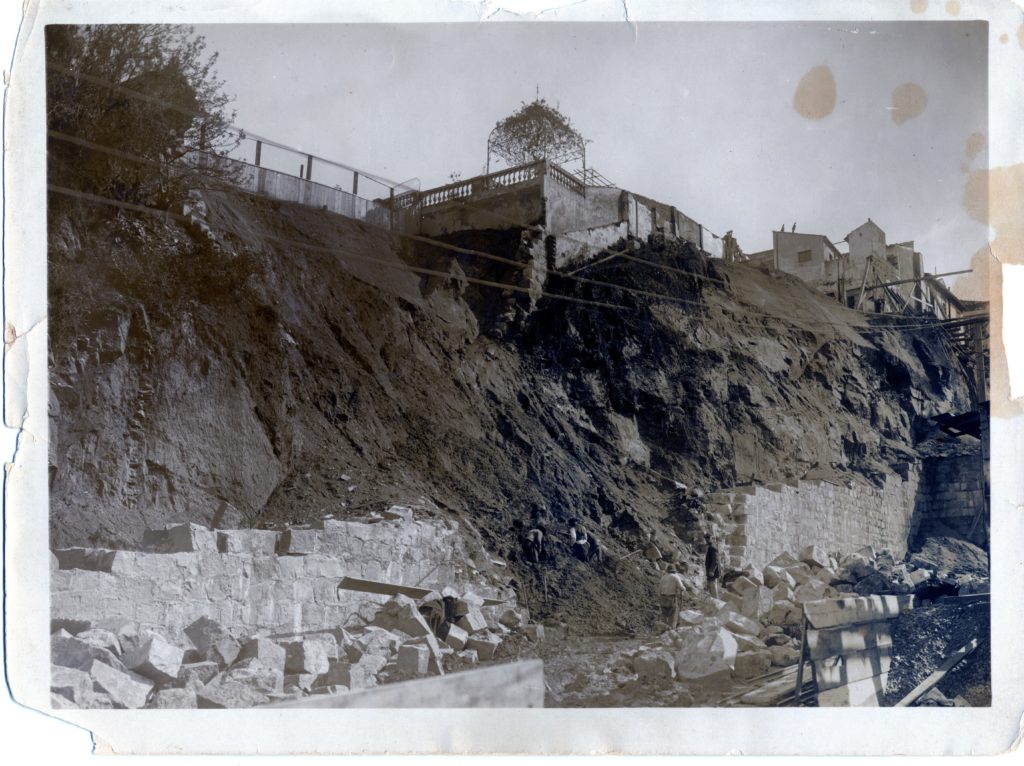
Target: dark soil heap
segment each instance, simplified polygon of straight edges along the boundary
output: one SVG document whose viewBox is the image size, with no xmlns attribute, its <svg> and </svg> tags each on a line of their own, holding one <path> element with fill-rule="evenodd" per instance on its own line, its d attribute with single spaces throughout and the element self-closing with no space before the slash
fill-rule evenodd
<svg viewBox="0 0 1024 766">
<path fill-rule="evenodd" d="M 210 524 L 216 516 L 265 527 L 361 512 L 424 495 L 480 533 L 496 557 L 515 553 L 511 522 L 545 505 L 556 557 L 543 582 L 534 571 L 513 561 L 509 570 L 537 618 L 559 617 L 592 633 L 629 631 L 654 617 L 653 575 L 632 559 L 613 561 L 638 548 L 643 530 L 667 528 L 674 501 L 673 480 L 712 489 L 752 480 L 776 481 L 832 464 L 873 477 L 911 455 L 915 418 L 964 407 L 968 391 L 939 331 L 886 329 L 902 322 L 851 311 L 792 277 L 706 259 L 685 245 L 649 244 L 586 269 L 581 275 L 633 291 L 550 277 L 545 289 L 616 308 L 542 298 L 532 311 L 516 293 L 465 284 L 464 275 L 510 282 L 508 265 L 488 266 L 472 254 L 440 256 L 438 248 L 326 212 L 247 196 L 208 194 L 210 238 L 172 220 L 50 200 L 51 544 L 136 547 L 144 527 L 187 520 Z M 569 517 L 578 516 L 607 550 L 599 566 L 570 560 L 563 539 Z M 516 231 L 472 234 L 472 247 L 513 259 L 532 234 Z M 517 322 L 494 329 L 498 306 L 517 306 Z M 408 265 L 453 276 L 409 273 Z"/>
</svg>

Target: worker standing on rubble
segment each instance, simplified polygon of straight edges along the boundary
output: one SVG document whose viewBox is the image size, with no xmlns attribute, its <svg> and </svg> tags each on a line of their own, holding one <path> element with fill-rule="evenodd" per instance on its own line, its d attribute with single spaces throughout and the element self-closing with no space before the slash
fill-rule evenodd
<svg viewBox="0 0 1024 766">
<path fill-rule="evenodd" d="M 675 629 L 678 624 L 679 613 L 682 607 L 682 598 L 685 591 L 685 583 L 674 565 L 670 564 L 659 580 L 659 598 L 663 621 L 668 624 L 670 629 Z"/>
<path fill-rule="evenodd" d="M 705 542 L 707 546 L 705 557 L 705 570 L 707 585 L 707 590 L 712 597 L 717 598 L 719 594 L 718 583 L 722 573 L 721 570 L 718 551 L 715 545 L 710 532 L 705 532 Z"/>
</svg>

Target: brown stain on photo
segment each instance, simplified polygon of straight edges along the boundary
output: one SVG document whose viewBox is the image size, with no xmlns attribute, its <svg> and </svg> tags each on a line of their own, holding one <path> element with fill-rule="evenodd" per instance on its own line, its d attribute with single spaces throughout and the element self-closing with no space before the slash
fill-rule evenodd
<svg viewBox="0 0 1024 766">
<path fill-rule="evenodd" d="M 1024 415 L 1024 399 L 1013 400 L 1009 398 L 1009 376 L 1003 342 L 1001 265 L 1006 264 L 1024 265 L 1024 217 L 1019 213 L 1024 207 L 1024 162 L 1016 165 L 973 171 L 964 186 L 963 205 L 970 216 L 994 230 L 994 239 L 972 257 L 972 268 L 976 271 L 963 284 L 959 279 L 954 287 L 967 289 L 966 294 L 979 292 L 969 289 L 987 286 L 990 303 L 991 401 L 991 414 L 996 417 L 1006 418 Z"/>
<path fill-rule="evenodd" d="M 927 104 L 927 94 L 923 88 L 915 83 L 905 83 L 896 87 L 892 93 L 891 104 L 892 108 L 891 115 L 892 119 L 896 124 L 900 124 L 919 115 L 924 111 Z"/>
<path fill-rule="evenodd" d="M 984 148 L 986 144 L 986 138 L 983 133 L 976 131 L 967 138 L 965 150 L 968 159 L 973 160 Z"/>
<path fill-rule="evenodd" d="M 794 109 L 802 116 L 808 119 L 819 120 L 828 116 L 834 110 L 836 102 L 836 83 L 831 69 L 826 65 L 818 65 L 809 70 L 801 79 L 794 94 L 793 101 Z"/>
<path fill-rule="evenodd" d="M 1022 23 L 1018 29 L 1016 34 L 1018 41 L 1019 45 L 1024 49 L 1024 23 Z"/>
<path fill-rule="evenodd" d="M 910 0 L 910 6 L 913 13 L 918 14 L 923 13 L 927 9 L 928 5 L 928 0 Z"/>
<path fill-rule="evenodd" d="M 959 0 L 947 0 L 945 7 L 946 12 L 950 15 L 955 16 L 959 15 L 960 11 L 960 4 Z"/>
</svg>

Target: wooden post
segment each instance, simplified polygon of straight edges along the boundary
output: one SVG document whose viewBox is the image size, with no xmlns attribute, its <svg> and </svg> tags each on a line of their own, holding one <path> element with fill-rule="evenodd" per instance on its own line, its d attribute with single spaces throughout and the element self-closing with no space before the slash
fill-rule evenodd
<svg viewBox="0 0 1024 766">
<path fill-rule="evenodd" d="M 306 180 L 311 180 L 311 175 L 313 160 L 313 155 L 307 155 L 306 176 Z"/>
<path fill-rule="evenodd" d="M 258 140 L 256 141 L 255 156 L 255 166 L 260 167 L 261 161 L 262 141 Z"/>
<path fill-rule="evenodd" d="M 299 178 L 303 180 L 304 174 L 304 166 L 301 163 L 300 166 Z"/>
<path fill-rule="evenodd" d="M 803 671 L 805 656 L 808 652 L 806 636 L 807 630 L 807 624 L 806 615 L 802 618 L 801 637 L 801 644 L 800 657 L 798 662 L 793 701 L 793 706 L 799 707 L 803 683 Z"/>
<path fill-rule="evenodd" d="M 389 197 L 389 219 L 390 229 L 394 231 L 395 225 L 395 214 L 394 205 L 395 191 L 393 187 L 391 187 Z"/>
<path fill-rule="evenodd" d="M 358 171 L 353 171 L 353 176 L 352 195 L 358 195 L 358 189 L 359 175 Z"/>
</svg>

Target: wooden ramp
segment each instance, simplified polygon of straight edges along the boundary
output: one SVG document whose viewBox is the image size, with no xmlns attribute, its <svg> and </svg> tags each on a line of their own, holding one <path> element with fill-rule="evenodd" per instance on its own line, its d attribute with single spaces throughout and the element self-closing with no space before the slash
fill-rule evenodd
<svg viewBox="0 0 1024 766">
<path fill-rule="evenodd" d="M 383 685 L 363 690 L 330 695 L 319 695 L 268 705 L 263 707 L 317 709 L 334 708 L 541 708 L 544 702 L 543 664 L 541 660 L 531 660 L 496 665 L 438 676 Z"/>
</svg>

